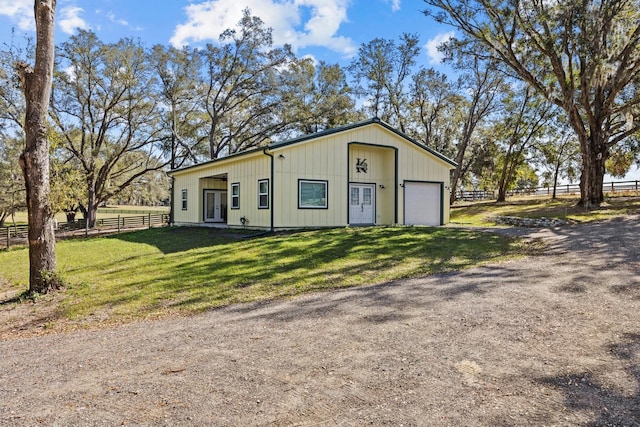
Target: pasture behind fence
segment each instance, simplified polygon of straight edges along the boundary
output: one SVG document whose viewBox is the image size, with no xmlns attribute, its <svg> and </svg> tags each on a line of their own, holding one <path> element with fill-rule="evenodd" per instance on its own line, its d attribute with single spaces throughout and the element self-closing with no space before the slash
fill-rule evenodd
<svg viewBox="0 0 640 427">
<path fill-rule="evenodd" d="M 118 233 L 122 231 L 155 227 L 166 225 L 169 221 L 169 215 L 165 213 L 153 214 L 149 213 L 144 215 L 128 216 L 120 216 L 109 218 L 101 218 L 97 219 L 93 228 L 88 228 L 85 220 L 81 219 L 76 221 L 59 223 L 55 230 L 57 238 L 72 237 L 70 236 L 87 237 L 107 233 Z M 0 248 L 8 248 L 13 245 L 20 244 L 26 244 L 28 229 L 27 225 L 10 226 L 4 227 L 0 227 Z"/>
<path fill-rule="evenodd" d="M 631 181 L 607 182 L 603 183 L 603 192 L 610 194 L 622 193 L 623 194 L 627 193 L 635 195 L 640 195 L 640 180 Z M 491 200 L 497 198 L 497 191 L 480 191 L 482 190 L 469 191 L 461 190 L 456 193 L 456 200 L 461 201 Z M 512 190 L 507 192 L 507 197 L 519 195 L 549 197 L 553 196 L 553 187 L 539 187 L 519 190 Z M 560 184 L 556 186 L 556 195 L 580 195 L 580 188 L 579 184 Z"/>
</svg>

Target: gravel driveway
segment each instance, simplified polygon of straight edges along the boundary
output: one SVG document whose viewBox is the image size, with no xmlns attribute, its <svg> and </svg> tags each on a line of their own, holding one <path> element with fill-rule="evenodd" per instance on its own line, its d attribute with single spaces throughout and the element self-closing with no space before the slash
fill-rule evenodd
<svg viewBox="0 0 640 427">
<path fill-rule="evenodd" d="M 604 222 L 520 232 L 527 237 L 544 239 L 548 247 L 544 255 L 418 279 L 302 296 L 289 301 L 232 306 L 194 317 L 128 324 L 117 328 L 0 340 L 0 425 L 113 426 L 117 425 L 324 426 L 392 425 L 397 426 L 516 426 L 547 425 L 640 426 L 640 217 L 631 216 Z"/>
</svg>

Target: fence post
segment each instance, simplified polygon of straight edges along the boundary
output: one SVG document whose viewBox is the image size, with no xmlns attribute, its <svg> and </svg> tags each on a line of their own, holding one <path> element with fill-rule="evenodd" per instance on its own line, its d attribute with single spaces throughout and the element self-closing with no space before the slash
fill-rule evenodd
<svg viewBox="0 0 640 427">
<path fill-rule="evenodd" d="M 120 215 L 118 215 L 118 219 L 117 224 L 118 224 L 117 227 L 117 231 L 119 235 L 120 231 Z"/>
<path fill-rule="evenodd" d="M 7 245 L 7 249 L 9 249 L 10 245 L 10 229 L 8 226 L 6 230 L 7 232 L 7 236 L 6 241 Z"/>
<path fill-rule="evenodd" d="M 151 226 L 151 214 L 149 211 L 148 216 L 148 227 L 150 230 Z"/>
</svg>

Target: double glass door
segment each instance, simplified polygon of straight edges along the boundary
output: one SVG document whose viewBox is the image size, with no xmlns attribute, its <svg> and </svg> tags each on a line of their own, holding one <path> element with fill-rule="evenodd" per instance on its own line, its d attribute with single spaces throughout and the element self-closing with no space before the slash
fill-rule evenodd
<svg viewBox="0 0 640 427">
<path fill-rule="evenodd" d="M 204 222 L 221 222 L 223 223 L 227 221 L 227 192 L 219 190 L 205 190 L 204 195 Z"/>
</svg>

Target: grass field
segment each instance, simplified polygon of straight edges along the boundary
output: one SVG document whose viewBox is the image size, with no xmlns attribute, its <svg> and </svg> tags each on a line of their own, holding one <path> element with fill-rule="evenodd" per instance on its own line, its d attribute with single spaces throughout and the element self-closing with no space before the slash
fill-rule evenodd
<svg viewBox="0 0 640 427">
<path fill-rule="evenodd" d="M 228 230 L 193 228 L 159 228 L 99 238 L 60 241 L 57 246 L 59 272 L 67 283 L 60 305 L 59 317 L 78 321 L 95 318 L 113 320 L 161 316 L 174 312 L 192 313 L 232 303 L 281 298 L 306 292 L 377 283 L 459 269 L 520 254 L 525 249 L 522 243 L 506 237 L 458 229 L 413 227 L 373 227 L 369 228 L 348 228 L 278 234 L 249 239 L 240 238 Z M 23 248 L 0 252 L 0 287 L 14 289 L 16 295 L 27 288 L 27 250 Z"/>
<path fill-rule="evenodd" d="M 59 272 L 68 285 L 56 300 L 58 318 L 82 323 L 86 318 L 117 322 L 126 319 L 163 316 L 172 313 L 192 313 L 234 303 L 282 298 L 307 292 L 378 283 L 470 267 L 488 261 L 517 256 L 529 250 L 523 243 L 503 236 L 452 228 L 400 227 L 371 227 L 292 232 L 245 239 L 240 231 L 200 228 L 159 228 L 106 237 L 60 241 L 57 246 Z M 577 221 L 587 221 L 640 211 L 640 200 L 636 198 L 608 199 L 601 209 L 587 212 L 575 206 L 576 199 L 543 200 L 530 198 L 501 203 L 478 203 L 452 209 L 452 223 L 491 225 L 490 217 L 496 215 L 567 218 Z M 4 296 L 18 295 L 27 288 L 28 252 L 25 247 L 0 252 L 0 290 Z"/>
<path fill-rule="evenodd" d="M 599 209 L 588 211 L 576 205 L 578 200 L 574 197 L 561 197 L 555 200 L 529 197 L 511 199 L 504 203 L 490 202 L 479 202 L 471 204 L 451 207 L 451 222 L 459 224 L 480 225 L 492 225 L 491 216 L 513 216 L 535 218 L 544 217 L 566 219 L 577 222 L 592 221 L 614 216 L 640 212 L 640 198 L 622 197 L 608 198 Z"/>
<path fill-rule="evenodd" d="M 99 208 L 97 214 L 97 219 L 106 218 L 114 218 L 118 216 L 131 216 L 142 215 L 148 213 L 154 214 L 165 213 L 169 213 L 169 207 L 155 207 L 133 206 L 107 206 L 109 207 Z M 28 220 L 26 211 L 21 211 L 16 213 L 15 218 L 16 224 L 27 224 Z M 59 224 L 66 222 L 66 216 L 64 212 L 58 212 L 55 217 Z M 10 217 L 5 220 L 5 225 L 13 225 L 11 217 Z M 78 212 L 75 219 L 79 219 L 83 218 L 82 213 Z"/>
</svg>

